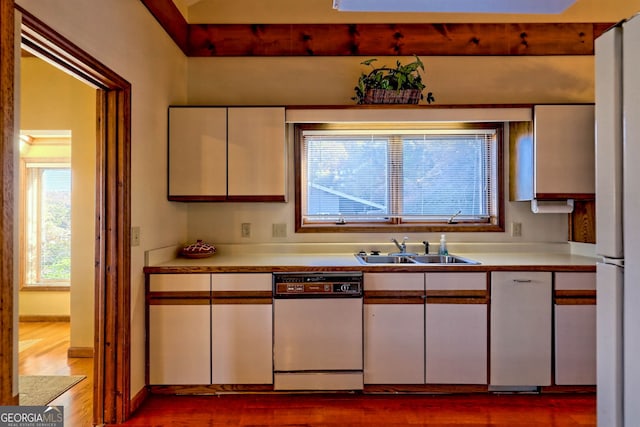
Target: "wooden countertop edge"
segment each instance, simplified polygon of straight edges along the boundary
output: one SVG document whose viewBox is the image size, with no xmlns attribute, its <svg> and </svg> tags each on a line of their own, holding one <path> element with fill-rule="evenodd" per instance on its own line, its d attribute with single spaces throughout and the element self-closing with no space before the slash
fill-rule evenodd
<svg viewBox="0 0 640 427">
<path fill-rule="evenodd" d="M 360 265 L 348 266 L 246 266 L 148 266 L 143 269 L 144 274 L 177 274 L 200 273 L 261 273 L 284 272 L 302 272 L 343 271 L 357 271 L 373 273 L 388 272 L 481 272 L 504 271 L 536 271 L 569 272 L 595 272 L 597 267 L 593 265 L 467 265 L 461 266 L 445 265 L 435 266 L 364 266 Z"/>
</svg>

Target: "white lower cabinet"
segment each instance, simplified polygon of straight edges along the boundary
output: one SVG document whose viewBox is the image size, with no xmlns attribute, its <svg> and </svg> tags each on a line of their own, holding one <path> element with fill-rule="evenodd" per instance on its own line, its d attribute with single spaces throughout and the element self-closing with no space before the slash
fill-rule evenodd
<svg viewBox="0 0 640 427">
<path fill-rule="evenodd" d="M 365 325 L 364 344 L 365 348 L 364 379 L 366 384 L 487 384 L 487 334 L 486 273 L 370 273 L 364 275 L 365 303 Z"/>
<path fill-rule="evenodd" d="M 151 274 L 149 280 L 149 381 L 151 385 L 263 384 L 273 384 L 272 353 L 272 274 L 239 274 Z"/>
<path fill-rule="evenodd" d="M 555 385 L 596 385 L 596 305 L 595 290 L 596 282 L 595 273 L 576 273 L 555 273 L 555 302 L 554 306 L 555 332 Z"/>
<path fill-rule="evenodd" d="M 424 304 L 398 304 L 365 304 L 365 339 L 364 384 L 424 384 L 424 330 L 423 326 L 424 312 Z"/>
<path fill-rule="evenodd" d="M 486 296 L 487 286 L 486 273 L 426 273 L 426 289 L 427 301 L 425 315 L 426 352 L 425 357 L 425 381 L 429 384 L 487 384 L 487 329 L 488 317 Z"/>
<path fill-rule="evenodd" d="M 365 293 L 364 314 L 364 384 L 424 384 L 424 273 L 365 273 L 363 281 Z M 393 293 L 393 298 L 388 297 Z"/>
<path fill-rule="evenodd" d="M 426 313 L 426 383 L 439 384 L 487 384 L 487 304 L 427 304 Z"/>
<path fill-rule="evenodd" d="M 211 364 L 213 384 L 273 384 L 272 309 L 271 296 L 272 278 L 271 274 L 212 274 L 213 297 L 211 331 Z"/>
<path fill-rule="evenodd" d="M 490 332 L 491 336 L 490 355 L 490 386 L 542 386 L 551 385 L 552 336 L 552 277 L 550 272 L 491 272 L 491 301 Z"/>
<path fill-rule="evenodd" d="M 182 385 L 209 384 L 211 380 L 210 351 L 211 346 L 210 335 L 211 307 L 209 298 L 210 290 L 210 274 L 158 274 L 150 276 L 149 291 L 149 381 L 150 385 Z M 163 295 L 155 298 L 154 295 Z"/>
</svg>

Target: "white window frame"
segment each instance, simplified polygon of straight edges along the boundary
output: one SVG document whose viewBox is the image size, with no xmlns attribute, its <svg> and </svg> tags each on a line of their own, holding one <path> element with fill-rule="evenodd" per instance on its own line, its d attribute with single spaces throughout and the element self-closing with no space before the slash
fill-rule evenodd
<svg viewBox="0 0 640 427">
<path fill-rule="evenodd" d="M 457 123 L 440 123 L 404 124 L 392 123 L 360 124 L 335 124 L 307 123 L 294 125 L 295 177 L 295 210 L 296 232 L 390 232 L 395 231 L 418 232 L 443 232 L 447 231 L 466 232 L 504 232 L 504 191 L 503 168 L 503 138 L 504 122 L 472 123 Z M 303 146 L 304 135 L 311 132 L 336 131 L 346 134 L 356 132 L 363 129 L 382 132 L 387 134 L 395 132 L 399 134 L 410 132 L 446 133 L 477 130 L 485 132 L 489 129 L 495 130 L 494 147 L 492 151 L 492 175 L 493 211 L 489 217 L 483 218 L 456 216 L 453 221 L 449 221 L 454 214 L 427 218 L 394 216 L 371 221 L 365 220 L 351 221 L 340 218 L 333 218 L 323 221 L 311 220 L 306 215 L 306 184 L 305 177 L 306 161 Z"/>
<path fill-rule="evenodd" d="M 21 214 L 20 241 L 21 246 L 20 255 L 20 282 L 22 290 L 69 290 L 71 284 L 70 280 L 45 280 L 40 277 L 40 271 L 35 272 L 35 280 L 29 280 L 31 267 L 27 255 L 27 249 L 28 235 L 30 231 L 28 206 L 29 202 L 27 195 L 27 187 L 29 184 L 28 169 L 67 169 L 71 170 L 71 164 L 69 159 L 51 158 L 23 158 L 21 163 L 22 175 L 20 196 L 22 209 Z M 40 248 L 40 233 L 36 231 L 36 237 L 37 241 L 36 246 Z M 36 213 L 38 217 L 30 221 L 40 223 L 40 212 Z M 34 262 L 35 264 L 39 264 L 39 254 Z"/>
</svg>

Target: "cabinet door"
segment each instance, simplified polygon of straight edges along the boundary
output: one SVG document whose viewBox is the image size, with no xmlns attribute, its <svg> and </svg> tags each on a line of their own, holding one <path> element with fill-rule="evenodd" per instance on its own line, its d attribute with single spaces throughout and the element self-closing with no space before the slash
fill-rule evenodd
<svg viewBox="0 0 640 427">
<path fill-rule="evenodd" d="M 272 345 L 272 304 L 215 304 L 215 298 L 212 310 L 212 331 L 211 348 L 212 380 L 213 384 L 273 384 Z"/>
<path fill-rule="evenodd" d="M 426 341 L 425 366 L 426 383 L 437 384 L 487 384 L 487 304 L 433 304 L 427 303 L 425 311 L 426 317 L 425 321 Z"/>
<path fill-rule="evenodd" d="M 424 384 L 424 273 L 365 273 L 363 283 L 365 293 L 364 316 L 364 384 Z M 394 298 L 388 298 L 390 291 Z"/>
<path fill-rule="evenodd" d="M 596 303 L 595 299 L 596 279 L 596 273 L 567 272 L 565 273 L 555 273 L 555 352 L 554 356 L 555 366 L 555 383 L 559 385 L 596 385 Z"/>
<path fill-rule="evenodd" d="M 202 305 L 150 305 L 149 310 L 149 380 L 151 385 L 196 385 L 211 384 L 210 339 L 211 306 L 207 303 Z"/>
<path fill-rule="evenodd" d="M 235 274 L 212 274 L 213 305 L 212 310 L 211 351 L 212 379 L 214 384 L 272 384 L 273 380 L 272 275 L 268 273 L 248 274 L 237 273 Z"/>
<path fill-rule="evenodd" d="M 555 305 L 555 383 L 559 385 L 596 385 L 596 305 Z"/>
<path fill-rule="evenodd" d="M 201 107 L 170 107 L 169 112 L 169 136 L 168 171 L 169 179 L 168 190 L 169 200 L 225 200 L 227 191 L 227 108 Z"/>
<path fill-rule="evenodd" d="M 228 149 L 229 157 L 228 192 L 229 200 L 242 200 L 247 197 L 254 199 L 258 197 L 263 197 L 265 201 L 285 201 L 286 189 L 286 150 L 285 127 L 285 113 L 284 108 L 277 107 L 253 108 L 239 108 L 228 109 Z"/>
<path fill-rule="evenodd" d="M 365 322 L 364 333 L 364 384 L 424 384 L 424 304 L 366 304 L 364 307 Z"/>
<path fill-rule="evenodd" d="M 534 192 L 537 199 L 544 195 L 559 194 L 595 194 L 595 110 L 593 105 L 539 105 L 534 107 L 534 144 L 535 148 L 534 173 Z"/>
<path fill-rule="evenodd" d="M 550 272 L 492 272 L 491 277 L 491 305 L 490 326 L 491 330 L 490 357 L 490 384 L 500 386 L 534 386 L 551 385 L 551 358 L 552 330 L 551 326 L 552 286 Z"/>
<path fill-rule="evenodd" d="M 487 277 L 485 273 L 425 273 L 425 284 L 427 300 L 425 311 L 425 330 L 426 340 L 425 367 L 426 383 L 437 384 L 487 384 L 487 332 L 488 316 L 486 300 L 487 290 Z"/>
</svg>

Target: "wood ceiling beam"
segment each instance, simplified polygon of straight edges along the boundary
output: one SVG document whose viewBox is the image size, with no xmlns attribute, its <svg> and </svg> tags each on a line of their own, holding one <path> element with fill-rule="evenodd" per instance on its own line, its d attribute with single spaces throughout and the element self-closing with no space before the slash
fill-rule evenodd
<svg viewBox="0 0 640 427">
<path fill-rule="evenodd" d="M 415 54 L 422 56 L 490 56 L 593 55 L 595 39 L 613 24 L 602 23 L 488 23 L 418 24 L 413 23 L 397 24 L 187 24 L 171 0 L 141 0 L 186 54 L 191 57 L 276 56 L 398 56 Z"/>
</svg>

